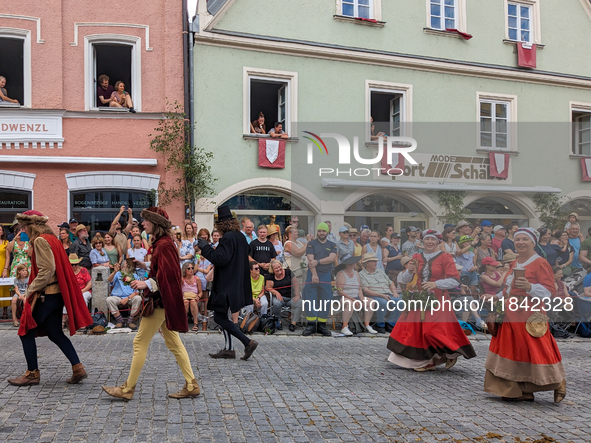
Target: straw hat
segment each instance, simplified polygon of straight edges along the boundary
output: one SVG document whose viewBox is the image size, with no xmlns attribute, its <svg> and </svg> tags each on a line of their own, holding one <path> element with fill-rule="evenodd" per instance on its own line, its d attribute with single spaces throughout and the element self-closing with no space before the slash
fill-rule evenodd
<svg viewBox="0 0 591 443">
<path fill-rule="evenodd" d="M 268 227 L 268 231 L 267 236 L 269 237 L 274 234 L 277 234 L 278 232 L 278 231 L 274 225 L 270 225 L 270 227 Z"/>
<path fill-rule="evenodd" d="M 378 261 L 380 260 L 376 257 L 375 253 L 367 253 L 363 256 L 362 263 L 363 264 L 364 264 L 370 261 Z"/>
<path fill-rule="evenodd" d="M 78 231 L 84 230 L 88 230 L 86 226 L 82 224 L 79 224 L 76 228 L 75 233 L 77 234 L 80 232 Z"/>
<path fill-rule="evenodd" d="M 518 255 L 512 252 L 510 252 L 506 254 L 505 253 L 502 260 L 500 261 L 503 263 L 510 263 L 514 261 L 518 258 Z"/>
<path fill-rule="evenodd" d="M 412 260 L 412 258 L 407 256 L 401 258 L 400 263 L 403 266 L 407 265 L 406 264 Z"/>
<path fill-rule="evenodd" d="M 69 262 L 72 264 L 79 264 L 82 260 L 82 258 L 79 258 L 77 254 L 73 253 L 69 255 Z"/>
</svg>

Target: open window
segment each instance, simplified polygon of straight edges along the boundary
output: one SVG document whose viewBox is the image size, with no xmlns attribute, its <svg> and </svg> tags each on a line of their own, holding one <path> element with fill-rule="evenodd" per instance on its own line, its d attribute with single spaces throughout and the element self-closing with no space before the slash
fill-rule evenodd
<svg viewBox="0 0 591 443">
<path fill-rule="evenodd" d="M 371 113 L 370 117 L 373 118 L 373 126 L 372 137 L 375 137 L 378 133 L 383 133 L 387 136 L 402 136 L 402 125 L 403 120 L 404 93 L 385 90 L 371 90 L 370 95 L 370 107 Z"/>
<path fill-rule="evenodd" d="M 0 75 L 6 79 L 6 85 L 2 88 L 6 89 L 6 97 L 17 100 L 20 105 L 27 105 L 25 98 L 25 39 L 17 37 L 7 36 L 0 35 Z M 0 102 L 0 106 L 18 106 L 18 104 L 14 104 L 10 102 Z"/>
<path fill-rule="evenodd" d="M 285 132 L 292 137 L 292 123 L 296 121 L 297 108 L 296 104 L 297 92 L 297 73 L 244 68 L 245 81 L 244 110 L 244 134 L 251 134 L 251 123 L 259 118 L 261 112 L 264 116 L 265 134 L 269 133 L 276 123 L 281 123 Z"/>
<path fill-rule="evenodd" d="M 135 97 L 132 76 L 132 53 L 133 47 L 126 44 L 104 44 L 98 43 L 93 45 L 94 75 L 94 80 L 97 88 L 99 84 L 98 78 L 102 75 L 109 76 L 109 85 L 114 86 L 116 82 L 123 81 L 125 85 L 125 91 L 129 92 L 133 100 Z M 98 98 L 95 94 L 95 107 L 107 107 L 109 106 L 98 102 Z"/>
<path fill-rule="evenodd" d="M 135 109 L 141 111 L 141 61 L 140 38 L 131 36 L 106 34 L 104 35 L 91 35 L 85 37 L 85 58 L 86 84 L 85 97 L 87 110 L 116 110 L 121 108 L 110 108 L 99 100 L 97 91 L 100 86 L 99 79 L 103 74 L 109 78 L 109 85 L 113 87 L 119 81 L 124 82 L 125 90 L 130 94 Z"/>
<path fill-rule="evenodd" d="M 572 138 L 573 142 L 572 151 L 573 155 L 591 156 L 591 112 L 581 112 L 573 111 L 572 116 L 572 120 L 573 124 L 572 129 Z"/>
<path fill-rule="evenodd" d="M 381 82 L 366 80 L 366 122 L 372 122 L 367 125 L 366 140 L 374 142 L 378 140 L 378 136 L 382 133 L 387 136 L 399 136 L 412 137 L 410 125 L 412 118 L 412 85 L 387 82 Z"/>
<path fill-rule="evenodd" d="M 288 82 L 272 81 L 265 79 L 259 79 L 251 78 L 250 85 L 250 122 L 254 121 L 258 119 L 261 111 L 265 117 L 266 134 L 267 134 L 277 121 L 282 124 L 283 128 L 287 128 L 286 121 L 287 90 L 288 86 Z"/>
</svg>

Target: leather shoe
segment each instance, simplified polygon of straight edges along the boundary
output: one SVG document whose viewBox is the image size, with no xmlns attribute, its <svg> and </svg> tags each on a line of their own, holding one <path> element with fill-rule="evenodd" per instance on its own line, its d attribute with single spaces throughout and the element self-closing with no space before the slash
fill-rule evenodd
<svg viewBox="0 0 591 443">
<path fill-rule="evenodd" d="M 393 325 L 386 323 L 385 328 L 385 332 L 387 333 L 391 333 L 394 327 Z"/>
<path fill-rule="evenodd" d="M 521 393 L 523 394 L 519 397 L 502 397 L 502 400 L 505 401 L 513 402 L 518 401 L 528 401 L 532 402 L 535 400 L 534 395 L 533 393 Z"/>
<path fill-rule="evenodd" d="M 294 332 L 296 329 L 296 325 L 294 324 L 290 324 L 288 328 L 290 332 Z"/>
<path fill-rule="evenodd" d="M 230 350 L 222 349 L 218 353 L 212 354 L 214 353 L 209 353 L 210 357 L 217 359 L 235 359 L 235 350 Z"/>
<path fill-rule="evenodd" d="M 565 398 L 566 394 L 566 385 L 565 378 L 561 383 L 559 387 L 559 388 L 554 391 L 554 403 L 559 403 Z"/>
<path fill-rule="evenodd" d="M 79 363 L 73 366 L 72 367 L 73 373 L 72 377 L 67 379 L 67 383 L 70 384 L 76 384 L 87 377 L 88 376 L 82 364 L 83 363 Z"/>
<path fill-rule="evenodd" d="M 324 336 L 330 336 L 332 335 L 330 331 L 328 329 L 325 322 L 319 322 L 317 326 L 317 332 L 323 335 Z"/>
<path fill-rule="evenodd" d="M 251 340 L 247 346 L 246 345 L 244 352 L 244 356 L 240 358 L 246 361 L 251 356 L 258 346 L 258 342 L 254 340 Z"/>
<path fill-rule="evenodd" d="M 177 399 L 184 398 L 188 398 L 195 397 L 200 395 L 200 389 L 195 378 L 190 383 L 186 382 L 183 388 L 180 392 L 173 394 L 169 394 L 168 397 Z"/>
<path fill-rule="evenodd" d="M 129 323 L 128 326 L 131 330 L 137 330 L 138 326 L 136 324 L 132 322 L 133 323 Z"/>
<path fill-rule="evenodd" d="M 110 387 L 102 386 L 102 389 L 108 394 L 113 397 L 117 398 L 121 398 L 127 401 L 132 399 L 133 395 L 134 395 L 135 387 L 131 388 L 127 387 L 126 381 L 124 384 L 118 387 Z"/>
<path fill-rule="evenodd" d="M 374 329 L 379 333 L 385 333 L 386 331 L 385 327 L 374 326 L 376 327 Z"/>
<path fill-rule="evenodd" d="M 317 327 L 316 322 L 309 322 L 308 325 L 301 335 L 306 336 L 310 336 L 315 333 L 316 333 L 317 329 Z"/>
<path fill-rule="evenodd" d="M 39 370 L 30 371 L 28 369 L 25 374 L 18 378 L 6 380 L 12 385 L 15 386 L 19 386 L 38 385 L 40 382 L 40 374 Z"/>
</svg>

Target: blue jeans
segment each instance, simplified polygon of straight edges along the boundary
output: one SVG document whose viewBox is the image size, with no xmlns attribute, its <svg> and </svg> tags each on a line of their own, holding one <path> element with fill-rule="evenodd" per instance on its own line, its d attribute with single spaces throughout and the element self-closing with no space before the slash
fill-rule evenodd
<svg viewBox="0 0 591 443">
<path fill-rule="evenodd" d="M 330 302 L 332 299 L 331 274 L 330 272 L 317 272 L 320 283 L 311 283 L 312 279 L 312 274 L 309 269 L 307 273 L 306 284 L 303 291 L 303 299 L 306 302 L 303 307 L 306 313 L 307 322 L 327 322 L 328 314 L 330 307 Z"/>
<path fill-rule="evenodd" d="M 476 271 L 468 272 L 470 271 L 462 270 L 460 277 L 461 277 L 461 283 L 470 286 L 477 286 L 478 284 L 478 275 Z"/>
<path fill-rule="evenodd" d="M 390 307 L 392 310 L 387 309 L 388 300 L 383 298 L 373 297 L 369 297 L 369 298 L 378 302 L 380 308 L 376 312 L 377 319 L 376 326 L 381 327 L 385 327 L 385 320 L 388 316 L 388 325 L 394 326 L 401 314 L 396 308 L 396 304 L 402 299 L 399 297 L 395 297 L 390 294 L 383 294 L 389 297 L 389 300 L 392 300 Z"/>
</svg>

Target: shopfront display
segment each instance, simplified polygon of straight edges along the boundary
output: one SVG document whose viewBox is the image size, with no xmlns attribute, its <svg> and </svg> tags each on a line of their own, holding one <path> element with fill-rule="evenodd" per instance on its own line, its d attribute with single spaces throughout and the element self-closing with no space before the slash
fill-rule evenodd
<svg viewBox="0 0 591 443">
<path fill-rule="evenodd" d="M 142 209 L 155 205 L 154 193 L 149 192 L 118 190 L 112 190 L 98 190 L 71 192 L 70 197 L 70 217 L 76 218 L 78 222 L 88 226 L 92 234 L 97 231 L 103 232 L 108 231 L 114 218 L 118 213 L 122 205 L 131 208 L 133 212 L 133 217 L 140 221 L 140 214 Z M 127 223 L 127 212 L 121 218 L 123 223 Z"/>
<path fill-rule="evenodd" d="M 11 225 L 16 216 L 17 213 L 21 213 L 31 209 L 31 192 L 6 189 L 0 188 L 0 224 L 5 225 Z"/>
</svg>

